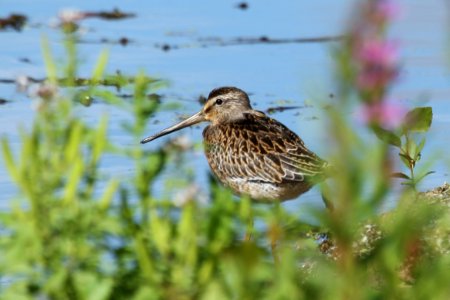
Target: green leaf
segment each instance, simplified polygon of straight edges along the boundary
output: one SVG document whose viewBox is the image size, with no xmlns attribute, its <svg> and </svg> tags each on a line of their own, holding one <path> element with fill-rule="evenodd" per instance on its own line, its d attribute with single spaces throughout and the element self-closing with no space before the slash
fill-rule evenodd
<svg viewBox="0 0 450 300">
<path fill-rule="evenodd" d="M 19 175 L 18 168 L 17 168 L 8 140 L 4 137 L 1 141 L 2 147 L 3 157 L 7 168 L 11 176 L 14 180 L 19 180 Z"/>
<path fill-rule="evenodd" d="M 418 143 L 417 150 L 415 150 L 419 153 L 421 152 L 425 144 L 425 138 L 423 138 L 419 144 Z"/>
<path fill-rule="evenodd" d="M 423 174 L 422 174 L 416 178 L 416 182 L 420 182 L 421 180 L 427 176 L 435 173 L 435 171 L 429 171 L 427 172 Z"/>
<path fill-rule="evenodd" d="M 110 91 L 106 90 L 93 89 L 95 90 L 92 90 L 90 95 L 93 97 L 97 97 L 100 98 L 107 103 L 116 106 L 121 109 L 124 109 L 128 111 L 132 111 L 132 108 L 130 104 L 126 102 L 121 98 L 115 95 L 116 94 Z"/>
<path fill-rule="evenodd" d="M 102 154 L 103 153 L 107 143 L 106 139 L 107 135 L 108 118 L 105 116 L 103 116 L 98 126 L 97 131 L 96 129 L 94 133 L 95 135 L 95 139 L 93 142 L 93 154 L 92 159 L 94 163 L 97 163 Z"/>
<path fill-rule="evenodd" d="M 431 107 L 417 107 L 408 112 L 405 119 L 403 126 L 405 132 L 427 132 L 431 126 L 433 113 Z"/>
<path fill-rule="evenodd" d="M 400 172 L 397 172 L 390 175 L 394 178 L 409 179 L 411 178 L 409 176 L 405 174 Z"/>
<path fill-rule="evenodd" d="M 389 144 L 397 147 L 401 147 L 401 140 L 399 136 L 392 132 L 382 128 L 378 126 L 373 126 L 372 129 L 373 131 L 379 139 Z"/>
<path fill-rule="evenodd" d="M 48 79 L 54 84 L 58 83 L 57 82 L 57 70 L 58 68 L 55 62 L 55 60 L 52 54 L 49 39 L 45 36 L 44 35 L 41 39 L 41 46 L 47 75 Z"/>
<path fill-rule="evenodd" d="M 107 63 L 109 58 L 109 54 L 107 50 L 103 50 L 100 55 L 97 61 L 97 63 L 93 71 L 92 78 L 92 82 L 90 82 L 94 85 L 98 83 L 102 78 L 103 75 L 106 68 Z"/>
<path fill-rule="evenodd" d="M 397 154 L 399 155 L 401 159 L 405 166 L 409 168 L 411 164 L 412 159 L 413 160 L 408 154 L 401 153 Z"/>
<path fill-rule="evenodd" d="M 68 203 L 72 202 L 76 198 L 77 190 L 81 181 L 84 169 L 84 164 L 82 159 L 75 159 L 70 170 L 68 170 L 68 180 L 65 186 L 64 197 L 65 202 Z"/>
<path fill-rule="evenodd" d="M 109 208 L 111 204 L 112 200 L 118 189 L 119 185 L 119 181 L 115 180 L 111 180 L 107 186 L 104 190 L 103 194 L 100 199 L 98 203 L 100 209 L 105 210 Z"/>
<path fill-rule="evenodd" d="M 70 134 L 65 150 L 65 156 L 68 162 L 69 161 L 73 161 L 79 157 L 80 153 L 80 146 L 82 142 L 84 131 L 83 124 L 79 122 L 74 122 L 71 127 L 70 130 Z"/>
</svg>

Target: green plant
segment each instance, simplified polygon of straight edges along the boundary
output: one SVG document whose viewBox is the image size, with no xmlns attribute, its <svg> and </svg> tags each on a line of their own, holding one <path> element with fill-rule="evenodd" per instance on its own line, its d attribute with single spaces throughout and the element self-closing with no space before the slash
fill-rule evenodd
<svg viewBox="0 0 450 300">
<path fill-rule="evenodd" d="M 0 213 L 0 293 L 2 299 L 353 299 L 447 299 L 450 292 L 449 252 L 450 224 L 448 200 L 438 200 L 418 193 L 415 188 L 423 175 L 414 171 L 424 143 L 415 134 L 425 132 L 431 124 L 430 108 L 413 108 L 399 124 L 391 124 L 384 113 L 392 111 L 386 96 L 398 70 L 391 60 L 372 60 L 372 56 L 355 56 L 367 32 L 356 32 L 335 52 L 339 87 L 338 102 L 327 111 L 332 152 L 328 156 L 335 169 L 329 187 L 324 191 L 336 207 L 333 211 L 311 210 L 317 217 L 317 225 L 312 225 L 300 219 L 296 211 L 289 211 L 282 204 L 266 205 L 256 204 L 246 197 L 235 197 L 211 177 L 209 181 L 210 203 L 200 203 L 195 191 L 179 203 L 153 193 L 153 184 L 165 170 L 170 170 L 170 157 L 177 157 L 181 165 L 184 159 L 173 144 L 144 148 L 138 143 L 152 114 L 161 107 L 154 92 L 162 82 L 139 73 L 136 77 L 116 78 L 121 89 L 132 92 L 133 100 L 124 100 L 107 87 L 108 77 L 104 72 L 107 61 L 107 52 L 101 54 L 91 77 L 80 87 L 77 71 L 76 26 L 64 33 L 67 58 L 65 67 L 57 67 L 47 43 L 43 43 L 48 79 L 39 89 L 33 126 L 20 132 L 21 140 L 19 151 L 15 153 L 6 136 L 1 139 L 3 160 L 19 190 L 17 198 L 11 200 L 11 209 Z M 101 115 L 96 126 L 84 121 L 79 106 L 94 98 L 118 108 L 129 116 L 123 126 L 126 132 L 136 140 L 136 144 L 120 145 L 109 136 L 108 125 L 117 121 Z M 397 207 L 386 213 L 379 213 L 392 191 L 393 160 L 399 157 L 392 154 L 389 143 L 398 149 L 411 175 L 402 174 L 409 186 L 396 195 Z M 379 17 L 381 1 L 366 1 L 357 20 L 375 32 L 380 46 L 384 45 L 390 19 Z M 101 162 L 111 154 L 129 162 L 132 169 L 127 178 L 105 173 Z M 355 130 L 355 123 L 346 112 L 361 107 L 366 110 L 361 122 L 368 131 Z M 192 179 L 177 164 L 176 183 L 184 182 L 190 184 Z M 251 239 L 244 238 L 252 221 Z M 357 78 L 376 79 L 374 85 Z M 380 67 L 373 78 L 373 63 Z"/>
</svg>

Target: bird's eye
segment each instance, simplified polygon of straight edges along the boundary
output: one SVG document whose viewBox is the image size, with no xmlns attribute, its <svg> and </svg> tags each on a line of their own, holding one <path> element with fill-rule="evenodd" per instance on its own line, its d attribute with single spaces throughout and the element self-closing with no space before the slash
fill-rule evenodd
<svg viewBox="0 0 450 300">
<path fill-rule="evenodd" d="M 219 98 L 219 99 L 216 100 L 216 104 L 219 105 L 221 105 L 223 102 L 223 100 Z"/>
</svg>

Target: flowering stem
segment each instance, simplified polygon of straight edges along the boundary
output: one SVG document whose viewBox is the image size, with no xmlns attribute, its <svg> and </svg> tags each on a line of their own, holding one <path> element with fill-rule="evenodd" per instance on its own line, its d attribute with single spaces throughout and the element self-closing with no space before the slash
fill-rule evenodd
<svg viewBox="0 0 450 300">
<path fill-rule="evenodd" d="M 404 136 L 405 134 L 405 147 L 402 152 L 404 153 L 404 157 L 408 160 L 407 168 L 408 166 L 410 173 L 410 186 L 414 189 L 412 190 L 416 191 L 416 184 L 414 170 L 415 165 L 416 161 L 413 157 L 411 157 L 410 149 L 410 145 L 411 141 L 409 137 L 409 133 L 405 131 Z"/>
</svg>

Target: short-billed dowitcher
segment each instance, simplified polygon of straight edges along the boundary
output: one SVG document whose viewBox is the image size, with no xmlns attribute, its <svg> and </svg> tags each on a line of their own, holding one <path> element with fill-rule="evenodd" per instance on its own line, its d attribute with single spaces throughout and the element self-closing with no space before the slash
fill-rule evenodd
<svg viewBox="0 0 450 300">
<path fill-rule="evenodd" d="M 141 141 L 141 143 L 146 143 L 160 137 L 181 129 L 208 120 L 211 124 L 204 129 L 203 133 L 206 156 L 212 171 L 221 182 L 238 194 L 245 194 L 250 196 L 253 200 L 271 202 L 293 199 L 309 190 L 313 184 L 323 179 L 327 163 L 305 147 L 304 142 L 293 132 L 284 125 L 261 112 L 252 109 L 248 95 L 243 91 L 234 87 L 223 87 L 212 90 L 202 110 L 187 119 Z"/>
</svg>

